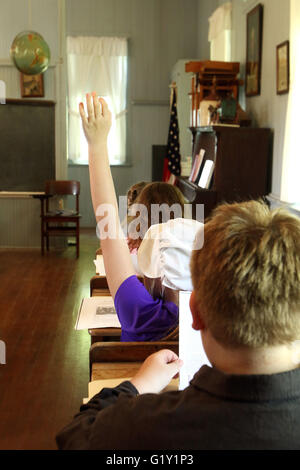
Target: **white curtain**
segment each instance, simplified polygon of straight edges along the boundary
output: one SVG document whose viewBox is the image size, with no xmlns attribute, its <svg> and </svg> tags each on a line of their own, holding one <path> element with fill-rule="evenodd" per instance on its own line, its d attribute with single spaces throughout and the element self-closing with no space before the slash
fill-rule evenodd
<svg viewBox="0 0 300 470">
<path fill-rule="evenodd" d="M 216 9 L 209 19 L 209 32 L 208 39 L 210 43 L 210 59 L 217 61 L 231 61 L 231 22 L 232 2 L 227 2 L 221 6 Z"/>
<path fill-rule="evenodd" d="M 108 141 L 110 164 L 121 164 L 125 161 L 126 143 L 126 96 L 127 74 L 127 42 L 126 38 L 106 37 L 67 37 L 67 59 L 68 81 L 68 158 L 76 163 L 87 163 L 87 147 L 83 133 L 78 108 L 80 102 L 85 102 L 85 96 L 87 92 L 96 91 L 99 96 L 103 97 L 107 100 L 113 116 L 113 122 Z"/>
</svg>

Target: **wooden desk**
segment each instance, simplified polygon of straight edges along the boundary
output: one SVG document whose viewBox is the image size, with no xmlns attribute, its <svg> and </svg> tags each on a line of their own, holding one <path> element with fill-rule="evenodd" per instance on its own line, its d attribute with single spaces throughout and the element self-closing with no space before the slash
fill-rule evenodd
<svg viewBox="0 0 300 470">
<path fill-rule="evenodd" d="M 126 380 L 131 380 L 132 376 L 128 377 L 124 376 L 123 377 L 111 379 L 110 378 L 98 380 L 93 380 L 89 382 L 88 387 L 88 397 L 83 399 L 83 404 L 85 404 L 94 396 L 98 393 L 104 388 L 113 388 L 117 386 L 122 382 Z M 170 383 L 161 393 L 168 391 L 177 391 L 179 388 L 179 379 L 172 379 Z"/>
<path fill-rule="evenodd" d="M 178 355 L 179 353 L 179 345 L 178 341 L 150 341 L 148 342 L 97 342 L 91 345 L 89 354 L 90 366 L 90 380 L 96 380 L 112 378 L 132 377 L 139 368 L 145 359 L 150 355 L 162 349 L 169 349 L 173 351 Z"/>
<path fill-rule="evenodd" d="M 90 280 L 90 296 L 109 295 L 110 295 L 110 293 L 107 281 L 106 276 L 94 275 Z"/>
<path fill-rule="evenodd" d="M 113 340 L 115 341 L 120 339 L 121 333 L 121 328 L 94 328 L 88 330 L 91 337 L 91 344 L 97 342 Z M 108 286 L 106 277 L 97 275 L 91 278 L 90 283 L 90 297 L 97 296 L 105 296 L 110 295 L 109 287 Z"/>
<path fill-rule="evenodd" d="M 95 343 L 95 342 L 111 340 L 115 341 L 120 338 L 121 334 L 121 328 L 94 328 L 88 330 L 91 337 L 91 344 Z M 95 275 L 91 278 L 90 283 L 90 297 L 97 296 L 105 296 L 110 295 L 109 289 L 106 277 L 104 276 Z M 143 282 L 143 278 L 139 278 L 140 282 Z"/>
<path fill-rule="evenodd" d="M 90 335 L 91 339 L 91 345 L 98 342 L 107 341 L 115 341 L 120 340 L 121 334 L 121 329 L 119 328 L 95 328 L 93 329 L 89 329 L 88 331 Z"/>
</svg>

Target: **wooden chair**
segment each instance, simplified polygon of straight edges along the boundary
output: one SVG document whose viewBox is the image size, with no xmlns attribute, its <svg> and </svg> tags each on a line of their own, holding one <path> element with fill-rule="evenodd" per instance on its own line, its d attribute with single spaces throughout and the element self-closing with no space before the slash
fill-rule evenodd
<svg viewBox="0 0 300 470">
<path fill-rule="evenodd" d="M 47 252 L 49 249 L 49 237 L 52 236 L 66 236 L 64 237 L 74 236 L 76 240 L 76 251 L 77 259 L 79 256 L 79 240 L 80 236 L 79 232 L 80 222 L 79 206 L 80 182 L 71 180 L 69 181 L 64 181 L 48 180 L 45 185 L 45 197 L 41 199 L 41 247 L 42 255 L 44 255 L 44 243 L 46 238 L 46 242 Z M 52 196 L 63 196 L 70 195 L 76 197 L 76 206 L 75 210 L 70 210 L 61 208 L 51 211 L 49 208 L 49 200 Z"/>
<path fill-rule="evenodd" d="M 179 345 L 178 341 L 158 341 L 154 342 L 148 341 L 150 342 L 97 342 L 91 345 L 89 354 L 90 366 L 90 381 L 97 380 L 119 378 L 131 378 L 141 365 L 142 363 L 149 355 L 162 349 L 170 349 L 178 355 Z"/>
</svg>

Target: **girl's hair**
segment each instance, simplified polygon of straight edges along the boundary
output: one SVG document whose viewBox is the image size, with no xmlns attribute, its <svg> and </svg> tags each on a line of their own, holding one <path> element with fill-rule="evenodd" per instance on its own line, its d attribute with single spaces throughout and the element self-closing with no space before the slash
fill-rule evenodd
<svg viewBox="0 0 300 470">
<path fill-rule="evenodd" d="M 143 181 L 140 182 L 135 184 L 131 186 L 127 192 L 127 199 L 128 207 L 129 207 L 133 204 L 140 193 L 143 189 L 148 183 Z"/>
<path fill-rule="evenodd" d="M 139 233 L 139 237 L 134 239 L 135 246 L 139 246 L 144 236 L 147 229 L 154 223 L 160 223 L 179 217 L 183 217 L 185 200 L 182 193 L 176 186 L 163 182 L 153 182 L 145 185 L 145 186 L 135 200 L 132 208 L 136 207 L 136 214 L 128 216 L 128 233 L 129 241 L 131 240 L 130 231 L 130 224 L 141 217 L 147 220 L 143 220 L 143 230 L 140 223 L 134 229 Z M 143 207 L 143 216 L 139 209 L 139 205 Z"/>
</svg>

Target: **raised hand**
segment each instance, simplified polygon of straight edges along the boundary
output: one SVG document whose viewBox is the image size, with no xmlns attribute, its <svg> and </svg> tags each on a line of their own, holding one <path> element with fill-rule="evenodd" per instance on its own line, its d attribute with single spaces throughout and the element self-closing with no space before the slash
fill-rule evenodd
<svg viewBox="0 0 300 470">
<path fill-rule="evenodd" d="M 86 94 L 87 116 L 84 107 L 83 103 L 79 103 L 79 110 L 82 121 L 83 128 L 85 136 L 89 145 L 92 146 L 96 146 L 100 144 L 106 143 L 108 134 L 111 127 L 112 118 L 111 113 L 106 102 L 103 98 L 98 98 L 95 92 Z"/>
<path fill-rule="evenodd" d="M 140 394 L 147 393 L 159 393 L 169 384 L 171 380 L 179 371 L 183 363 L 173 351 L 167 349 L 163 349 L 149 356 L 144 362 L 136 374 L 131 380 L 132 384 L 136 387 Z"/>
</svg>

